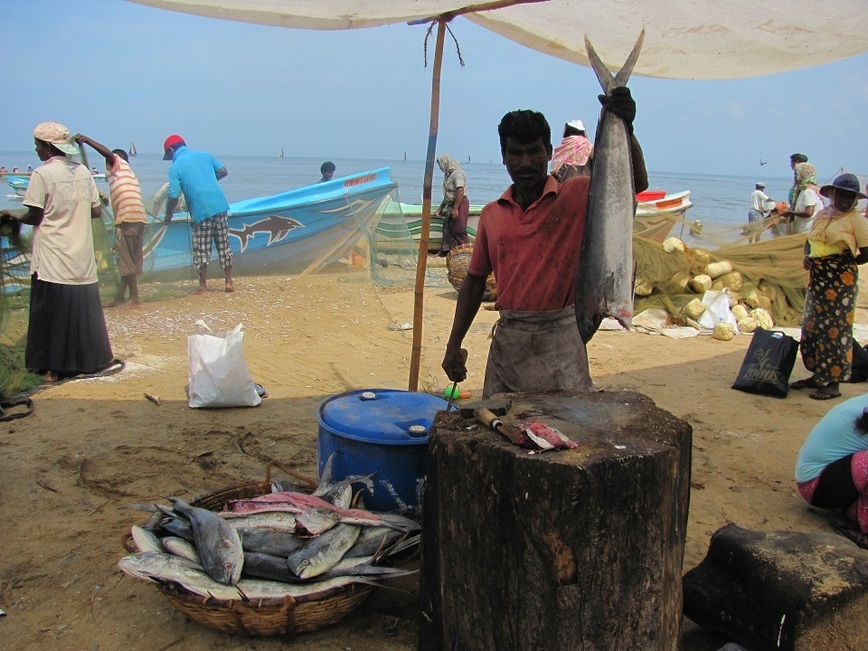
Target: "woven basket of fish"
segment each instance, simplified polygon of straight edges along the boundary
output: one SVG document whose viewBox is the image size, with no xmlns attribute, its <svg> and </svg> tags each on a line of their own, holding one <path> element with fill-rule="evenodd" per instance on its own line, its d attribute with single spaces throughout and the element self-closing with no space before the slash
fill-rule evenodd
<svg viewBox="0 0 868 651">
<path fill-rule="evenodd" d="M 446 261 L 448 280 L 457 291 L 461 284 L 466 276 L 473 247 L 473 243 L 467 243 L 451 249 L 447 255 Z M 495 277 L 492 272 L 486 280 L 486 289 L 482 300 L 488 302 L 496 300 L 497 292 L 497 286 Z"/>
<path fill-rule="evenodd" d="M 384 586 L 391 580 L 418 571 L 396 567 L 392 559 L 410 557 L 419 546 L 419 523 L 403 516 L 364 510 L 361 496 L 364 490 L 374 490 L 370 477 L 348 477 L 332 482 L 328 462 L 319 485 L 266 481 L 234 486 L 186 500 L 170 498 L 171 505 L 154 504 L 153 516 L 143 526 L 133 526 L 123 544 L 131 553 L 117 564 L 126 574 L 157 583 L 162 594 L 182 613 L 196 622 L 226 632 L 263 636 L 288 635 L 314 631 L 337 622 L 357 609 L 377 586 Z"/>
</svg>

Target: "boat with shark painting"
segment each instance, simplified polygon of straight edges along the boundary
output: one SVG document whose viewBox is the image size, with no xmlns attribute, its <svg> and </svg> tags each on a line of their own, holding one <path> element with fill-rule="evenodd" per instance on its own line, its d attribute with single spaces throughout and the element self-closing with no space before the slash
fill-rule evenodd
<svg viewBox="0 0 868 651">
<path fill-rule="evenodd" d="M 348 257 L 367 229 L 371 229 L 397 191 L 397 184 L 391 179 L 390 168 L 383 167 L 270 196 L 244 200 L 230 204 L 229 217 L 229 238 L 233 259 L 232 266 L 234 275 L 244 275 L 313 271 L 332 262 Z M 143 281 L 175 280 L 193 276 L 192 259 L 192 221 L 187 213 L 178 213 L 169 224 L 159 220 L 149 223 L 145 237 Z M 216 251 L 212 250 L 212 266 L 217 264 Z"/>
</svg>

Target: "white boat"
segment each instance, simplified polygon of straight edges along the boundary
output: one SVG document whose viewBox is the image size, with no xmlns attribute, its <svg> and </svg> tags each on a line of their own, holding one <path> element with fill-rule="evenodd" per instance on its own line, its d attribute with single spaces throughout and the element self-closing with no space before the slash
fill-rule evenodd
<svg viewBox="0 0 868 651">
<path fill-rule="evenodd" d="M 665 190 L 656 190 L 648 190 L 637 194 L 637 207 L 634 222 L 634 234 L 644 238 L 661 242 L 666 239 L 676 223 L 682 219 L 684 213 L 693 205 L 690 199 L 690 190 L 671 194 L 667 194 Z"/>
</svg>

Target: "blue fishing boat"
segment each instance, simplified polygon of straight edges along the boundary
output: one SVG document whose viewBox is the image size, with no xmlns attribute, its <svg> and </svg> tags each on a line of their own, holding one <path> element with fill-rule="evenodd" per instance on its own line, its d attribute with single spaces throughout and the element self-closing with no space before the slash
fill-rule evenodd
<svg viewBox="0 0 868 651">
<path fill-rule="evenodd" d="M 7 176 L 7 183 L 13 190 L 17 196 L 22 197 L 25 195 L 29 182 L 29 176 Z M 101 181 L 106 180 L 106 175 L 103 173 L 95 173 L 93 176 L 94 180 Z"/>
<path fill-rule="evenodd" d="M 372 228 L 396 193 L 397 185 L 391 178 L 390 168 L 384 167 L 266 197 L 243 200 L 230 204 L 229 217 L 230 244 L 233 255 L 233 273 L 239 275 L 298 273 L 314 270 L 350 255 L 353 248 L 368 230 Z M 150 222 L 146 233 L 143 281 L 173 280 L 192 276 L 192 223 L 187 213 L 176 215 L 169 224 L 159 221 Z M 217 264 L 216 251 L 212 251 L 212 266 Z"/>
<path fill-rule="evenodd" d="M 7 183 L 17 196 L 24 197 L 29 181 L 29 177 L 17 176 L 9 176 L 7 179 Z"/>
</svg>

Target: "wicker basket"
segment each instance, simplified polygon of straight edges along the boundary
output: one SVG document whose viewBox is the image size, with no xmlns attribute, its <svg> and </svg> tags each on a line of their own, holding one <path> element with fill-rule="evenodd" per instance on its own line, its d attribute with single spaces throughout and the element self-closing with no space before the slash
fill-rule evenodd
<svg viewBox="0 0 868 651">
<path fill-rule="evenodd" d="M 157 584 L 160 591 L 177 610 L 196 622 L 225 632 L 264 636 L 282 635 L 292 636 L 298 633 L 315 631 L 337 622 L 358 608 L 374 590 L 372 585 L 354 584 L 304 596 L 300 598 L 286 597 L 282 599 L 259 600 L 254 602 L 236 601 L 226 602 L 203 598 L 172 585 Z M 215 511 L 220 511 L 229 500 L 249 498 L 270 492 L 270 478 L 265 481 L 235 486 L 199 496 L 190 501 L 191 505 Z M 124 539 L 125 548 L 134 547 L 130 536 Z"/>
<path fill-rule="evenodd" d="M 447 256 L 446 261 L 448 276 L 449 281 L 456 290 L 458 290 L 466 275 L 473 248 L 473 244 L 469 243 L 461 245 L 450 250 Z M 492 272 L 486 280 L 486 289 L 482 300 L 488 302 L 496 300 L 497 292 L 497 286 L 494 274 Z"/>
</svg>

